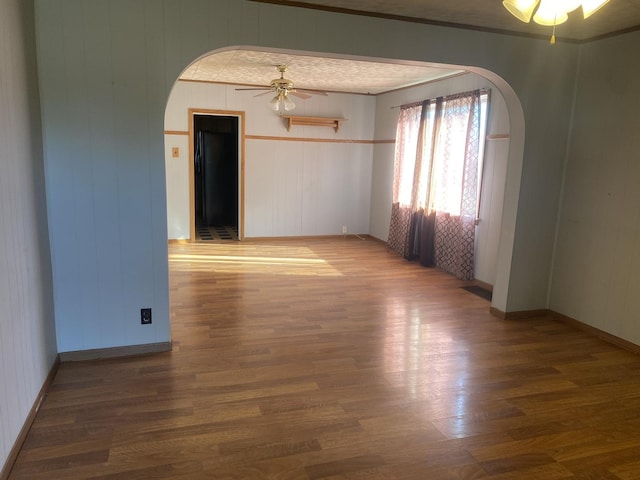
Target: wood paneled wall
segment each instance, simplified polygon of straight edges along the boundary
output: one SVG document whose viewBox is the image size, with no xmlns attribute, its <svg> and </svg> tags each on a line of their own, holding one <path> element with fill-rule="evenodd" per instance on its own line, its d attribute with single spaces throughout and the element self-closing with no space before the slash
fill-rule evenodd
<svg viewBox="0 0 640 480">
<path fill-rule="evenodd" d="M 165 160 L 167 176 L 168 239 L 189 238 L 188 137 L 177 132 L 188 131 L 188 108 L 244 111 L 246 120 L 245 165 L 245 222 L 243 233 L 245 237 L 272 237 L 326 235 L 340 235 L 345 225 L 350 233 L 369 234 L 372 153 L 375 118 L 375 97 L 334 93 L 305 100 L 296 100 L 295 115 L 312 116 L 332 116 L 347 118 L 338 132 L 326 127 L 294 126 L 289 133 L 286 122 L 268 107 L 268 96 L 255 97 L 255 92 L 237 92 L 234 86 L 182 81 L 175 84 L 168 101 L 165 116 L 165 132 L 175 132 L 165 134 Z M 172 147 L 179 147 L 181 154 L 178 158 L 172 156 Z"/>
<path fill-rule="evenodd" d="M 163 118 L 167 95 L 165 45 L 163 34 L 165 15 L 158 2 L 54 2 L 36 4 L 36 29 L 38 33 L 38 54 L 43 113 L 45 158 L 47 178 L 47 198 L 52 255 L 57 342 L 59 352 L 65 352 L 166 342 L 170 341 L 168 304 L 165 180 L 163 153 Z M 140 325 L 140 308 L 153 308 L 152 325 Z"/>
<path fill-rule="evenodd" d="M 558 201 L 574 85 L 578 46 L 558 43 L 550 55 L 548 42 L 501 35 L 237 0 L 143 0 L 135 2 L 124 0 L 35 0 L 43 123 L 58 346 L 61 352 L 163 342 L 169 341 L 166 199 L 163 130 L 165 108 L 171 87 L 182 70 L 197 57 L 213 50 L 241 45 L 463 65 L 486 73 L 508 96 L 510 116 L 527 125 L 527 144 L 521 127 L 510 150 L 505 205 L 509 205 L 500 236 L 499 280 L 494 296 L 501 311 L 528 310 L 545 306 Z M 139 317 L 141 307 L 154 308 L 153 325 L 140 326 Z"/>
<path fill-rule="evenodd" d="M 636 344 L 640 344 L 640 230 L 640 123 L 638 115 L 640 108 L 640 57 L 637 53 L 640 46 L 640 32 L 635 32 L 585 45 L 582 52 L 570 149 L 567 162 L 562 204 L 558 225 L 555 262 L 550 292 L 550 308 L 610 334 L 621 337 Z"/>
<path fill-rule="evenodd" d="M 45 199 L 42 148 L 33 23 L 33 5 L 21 0 L 3 0 L 0 4 L 0 30 L 2 37 L 0 44 L 0 471 L 5 463 L 27 416 L 55 360 L 56 350 L 52 298 L 52 287 Z"/>
</svg>

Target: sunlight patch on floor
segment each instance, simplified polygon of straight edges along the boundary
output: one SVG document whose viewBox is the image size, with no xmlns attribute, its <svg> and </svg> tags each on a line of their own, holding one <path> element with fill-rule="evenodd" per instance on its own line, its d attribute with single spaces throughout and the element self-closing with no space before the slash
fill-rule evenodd
<svg viewBox="0 0 640 480">
<path fill-rule="evenodd" d="M 314 255 L 310 250 L 306 253 L 310 256 L 302 256 L 299 250 L 292 256 L 264 256 L 264 249 L 261 250 L 262 255 L 241 255 L 219 254 L 214 251 L 194 254 L 170 253 L 169 260 L 172 269 L 196 271 L 210 271 L 277 274 L 286 275 L 307 275 L 340 276 L 343 275 L 326 261 Z M 285 253 L 283 250 L 277 253 Z"/>
</svg>

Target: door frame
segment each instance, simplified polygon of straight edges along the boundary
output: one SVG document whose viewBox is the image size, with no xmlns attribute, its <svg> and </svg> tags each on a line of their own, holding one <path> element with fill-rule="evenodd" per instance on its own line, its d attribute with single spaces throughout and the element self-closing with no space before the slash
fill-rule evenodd
<svg viewBox="0 0 640 480">
<path fill-rule="evenodd" d="M 233 111 L 195 108 L 188 108 L 189 137 L 189 204 L 190 242 L 196 242 L 195 219 L 195 190 L 194 186 L 195 178 L 194 168 L 195 152 L 194 146 L 195 130 L 195 123 L 194 119 L 195 115 L 204 115 L 234 117 L 238 118 L 238 182 L 238 239 L 244 241 L 244 230 L 245 204 L 244 200 L 245 172 L 245 111 Z"/>
</svg>

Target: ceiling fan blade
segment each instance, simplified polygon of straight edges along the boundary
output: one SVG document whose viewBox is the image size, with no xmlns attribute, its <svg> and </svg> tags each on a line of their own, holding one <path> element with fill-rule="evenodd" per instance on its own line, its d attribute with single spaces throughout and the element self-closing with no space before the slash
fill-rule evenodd
<svg viewBox="0 0 640 480">
<path fill-rule="evenodd" d="M 305 93 L 291 91 L 290 90 L 289 95 L 294 96 L 298 98 L 305 99 L 312 98 L 312 95 Z"/>
<path fill-rule="evenodd" d="M 257 97 L 266 95 L 271 93 L 275 93 L 271 90 L 268 90 L 268 91 L 254 95 L 254 97 Z"/>
<path fill-rule="evenodd" d="M 328 94 L 326 91 L 310 89 L 298 88 L 296 90 L 299 92 L 304 92 L 308 93 L 312 95 L 317 95 L 328 96 Z"/>
<path fill-rule="evenodd" d="M 271 90 L 271 87 L 267 86 L 263 87 L 249 88 L 237 88 L 234 90 L 239 91 L 246 91 L 265 90 Z"/>
</svg>

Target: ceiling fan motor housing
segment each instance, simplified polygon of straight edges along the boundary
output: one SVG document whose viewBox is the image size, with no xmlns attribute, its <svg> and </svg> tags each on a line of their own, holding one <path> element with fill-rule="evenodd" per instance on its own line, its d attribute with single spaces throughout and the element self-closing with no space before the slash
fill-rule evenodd
<svg viewBox="0 0 640 480">
<path fill-rule="evenodd" d="M 270 86 L 277 91 L 281 91 L 285 90 L 285 91 L 293 89 L 294 85 L 292 81 L 288 79 L 284 78 L 278 78 L 280 79 L 275 79 L 271 81 Z"/>
<path fill-rule="evenodd" d="M 271 81 L 271 88 L 278 91 L 285 90 L 291 90 L 293 87 L 293 83 L 292 81 L 285 78 L 279 78 Z"/>
<path fill-rule="evenodd" d="M 288 79 L 284 78 L 284 73 L 287 69 L 287 65 L 279 65 L 275 68 L 280 72 L 280 78 L 272 80 L 270 84 L 271 88 L 273 88 L 278 94 L 282 93 L 286 94 L 288 91 L 293 89 L 294 85 L 292 81 Z"/>
</svg>

